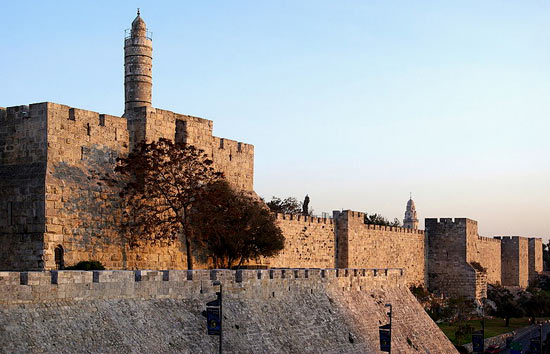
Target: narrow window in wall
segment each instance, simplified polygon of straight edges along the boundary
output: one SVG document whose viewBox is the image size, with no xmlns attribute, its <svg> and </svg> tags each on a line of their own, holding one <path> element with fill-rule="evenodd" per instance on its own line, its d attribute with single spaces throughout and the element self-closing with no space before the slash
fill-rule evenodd
<svg viewBox="0 0 550 354">
<path fill-rule="evenodd" d="M 7 221 L 8 225 L 13 225 L 12 208 L 12 202 L 8 202 L 7 205 Z"/>
<path fill-rule="evenodd" d="M 231 151 L 229 155 L 229 160 L 232 161 L 232 156 Z"/>
<path fill-rule="evenodd" d="M 186 121 L 182 120 L 176 120 L 175 142 L 177 144 L 181 144 L 186 142 L 186 137 L 187 139 L 186 132 Z"/>
<path fill-rule="evenodd" d="M 114 140 L 117 141 L 118 139 L 118 130 L 119 129 L 115 128 L 114 135 Z"/>
<path fill-rule="evenodd" d="M 220 144 L 219 148 L 222 149 L 224 149 L 224 140 L 222 137 L 220 140 Z"/>
<path fill-rule="evenodd" d="M 75 119 L 75 115 L 74 108 L 70 108 L 72 109 L 69 109 L 69 118 L 67 119 L 72 120 L 74 121 Z"/>
<path fill-rule="evenodd" d="M 240 142 L 239 141 L 238 146 L 237 152 L 242 152 L 242 143 Z"/>
<path fill-rule="evenodd" d="M 87 135 L 90 136 L 91 134 L 91 128 L 89 123 L 87 123 L 86 127 L 87 131 Z"/>
<path fill-rule="evenodd" d="M 60 270 L 64 269 L 64 250 L 62 246 L 60 245 L 58 245 L 54 250 L 54 257 L 57 269 Z"/>
<path fill-rule="evenodd" d="M 81 160 L 84 160 L 84 148 L 82 145 L 81 150 Z"/>
</svg>

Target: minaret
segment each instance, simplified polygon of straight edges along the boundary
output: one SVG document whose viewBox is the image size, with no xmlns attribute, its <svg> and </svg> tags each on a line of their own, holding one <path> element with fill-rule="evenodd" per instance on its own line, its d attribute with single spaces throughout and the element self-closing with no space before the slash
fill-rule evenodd
<svg viewBox="0 0 550 354">
<path fill-rule="evenodd" d="M 126 36 L 124 49 L 125 55 L 125 116 L 131 113 L 132 109 L 136 107 L 151 106 L 152 100 L 152 40 L 138 9 L 137 16 L 132 23 L 132 27 Z"/>
<path fill-rule="evenodd" d="M 406 228 L 414 229 L 418 229 L 418 222 L 416 210 L 414 201 L 412 199 L 412 195 L 407 203 L 407 205 L 405 213 L 405 217 L 403 221 L 403 227 Z"/>
</svg>

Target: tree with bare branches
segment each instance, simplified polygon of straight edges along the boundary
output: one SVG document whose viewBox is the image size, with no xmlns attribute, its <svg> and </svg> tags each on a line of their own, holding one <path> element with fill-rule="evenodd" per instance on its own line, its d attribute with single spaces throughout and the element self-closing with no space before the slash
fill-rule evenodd
<svg viewBox="0 0 550 354">
<path fill-rule="evenodd" d="M 144 240 L 153 243 L 173 242 L 179 239 L 185 243 L 188 269 L 193 269 L 192 249 L 193 235 L 190 226 L 190 215 L 193 204 L 204 193 L 206 186 L 219 180 L 223 179 L 223 174 L 212 167 L 212 160 L 201 150 L 191 145 L 175 143 L 170 140 L 161 138 L 158 142 L 142 143 L 127 157 L 118 159 L 118 163 L 115 170 L 124 182 L 120 194 L 125 204 L 125 221 L 126 233 L 130 246 L 136 246 Z"/>
</svg>

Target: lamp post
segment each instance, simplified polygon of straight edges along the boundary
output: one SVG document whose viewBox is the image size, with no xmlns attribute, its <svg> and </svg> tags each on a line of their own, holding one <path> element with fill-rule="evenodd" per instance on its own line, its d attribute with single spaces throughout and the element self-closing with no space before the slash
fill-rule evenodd
<svg viewBox="0 0 550 354">
<path fill-rule="evenodd" d="M 217 280 L 213 282 L 213 286 L 219 285 L 220 289 L 221 290 L 217 293 L 219 302 L 219 308 L 220 324 L 219 345 L 219 354 L 222 354 L 223 326 L 223 321 L 222 300 L 222 286 L 221 281 Z"/>
<path fill-rule="evenodd" d="M 391 341 L 392 323 L 392 305 L 390 304 L 385 304 L 385 307 L 389 307 L 389 311 L 388 316 L 389 316 L 390 334 L 390 349 L 389 353 L 391 354 Z"/>
<path fill-rule="evenodd" d="M 206 304 L 207 329 L 208 335 L 215 335 L 219 336 L 219 354 L 222 354 L 223 328 L 222 296 L 222 286 L 221 281 L 217 280 L 212 283 L 215 286 L 219 286 L 220 288 L 219 292 L 216 292 L 217 297 L 216 300 L 211 301 Z"/>
</svg>

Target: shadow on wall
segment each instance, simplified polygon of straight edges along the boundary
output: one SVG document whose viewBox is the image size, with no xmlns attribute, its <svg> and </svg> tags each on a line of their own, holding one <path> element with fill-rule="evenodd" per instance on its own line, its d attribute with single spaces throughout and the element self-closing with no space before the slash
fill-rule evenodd
<svg viewBox="0 0 550 354">
<path fill-rule="evenodd" d="M 122 221 L 122 204 L 119 196 L 120 186 L 114 179 L 115 175 L 114 169 L 119 152 L 102 146 L 93 145 L 81 148 L 81 160 L 70 162 L 60 161 L 54 163 L 53 168 L 49 167 L 46 180 L 47 190 L 47 201 L 54 200 L 53 207 L 48 206 L 46 224 L 55 223 L 61 225 L 61 229 L 53 227 L 52 229 L 63 233 L 63 242 L 66 253 L 66 258 L 70 263 L 75 260 L 69 255 L 82 252 L 87 253 L 90 259 L 96 259 L 100 252 L 107 252 L 114 253 L 113 247 L 117 248 L 121 255 L 122 268 L 126 268 L 126 243 L 124 235 L 120 232 Z"/>
</svg>

